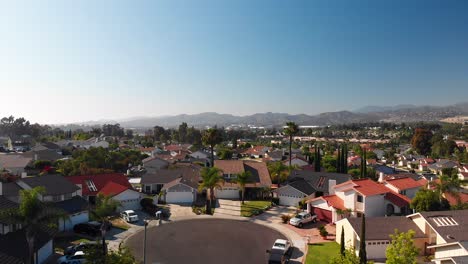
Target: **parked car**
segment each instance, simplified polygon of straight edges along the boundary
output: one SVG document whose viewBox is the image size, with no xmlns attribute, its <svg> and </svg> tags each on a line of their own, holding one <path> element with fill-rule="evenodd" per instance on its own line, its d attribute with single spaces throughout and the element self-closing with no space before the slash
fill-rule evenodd
<svg viewBox="0 0 468 264">
<path fill-rule="evenodd" d="M 67 247 L 64 251 L 64 255 L 72 255 L 79 251 L 83 251 L 84 252 L 94 247 L 101 247 L 101 244 L 94 241 L 91 241 L 87 242 L 82 242 L 78 244 Z"/>
<path fill-rule="evenodd" d="M 268 264 L 283 264 L 288 263 L 291 256 L 292 250 L 291 244 L 289 241 L 282 239 L 277 239 L 270 250 L 267 250 L 267 253 L 269 253 L 268 262 Z"/>
<path fill-rule="evenodd" d="M 139 220 L 138 217 L 138 215 L 132 210 L 127 210 L 125 211 L 124 211 L 120 214 L 121 218 L 125 220 L 127 222 L 135 222 Z"/>
<path fill-rule="evenodd" d="M 91 221 L 87 223 L 82 223 L 75 225 L 73 229 L 75 233 L 85 234 L 91 236 L 97 236 L 101 234 L 101 232 L 102 222 L 95 221 Z M 113 224 L 109 223 L 107 224 L 106 225 L 106 231 L 110 230 Z"/>
<path fill-rule="evenodd" d="M 311 222 L 316 222 L 317 220 L 317 215 L 305 212 L 301 212 L 294 217 L 290 219 L 289 223 L 294 226 L 296 226 L 300 228 L 305 224 Z"/>
<path fill-rule="evenodd" d="M 61 257 L 57 260 L 57 264 L 81 264 L 86 262 L 85 255 L 83 251 L 78 251 L 71 255 L 66 255 Z"/>
</svg>

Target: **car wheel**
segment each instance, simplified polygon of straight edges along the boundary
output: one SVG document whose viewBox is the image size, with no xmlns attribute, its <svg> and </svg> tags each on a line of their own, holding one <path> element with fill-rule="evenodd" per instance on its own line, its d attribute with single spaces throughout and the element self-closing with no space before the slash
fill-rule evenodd
<svg viewBox="0 0 468 264">
<path fill-rule="evenodd" d="M 301 228 L 303 227 L 303 224 L 301 223 L 299 223 L 298 227 Z"/>
</svg>

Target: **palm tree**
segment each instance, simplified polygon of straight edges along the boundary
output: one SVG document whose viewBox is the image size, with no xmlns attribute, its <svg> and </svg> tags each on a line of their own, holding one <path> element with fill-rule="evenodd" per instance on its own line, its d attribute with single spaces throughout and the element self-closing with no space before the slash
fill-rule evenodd
<svg viewBox="0 0 468 264">
<path fill-rule="evenodd" d="M 457 190 L 460 188 L 460 181 L 457 176 L 458 175 L 443 175 L 439 177 L 439 181 L 437 182 L 431 182 L 432 185 L 438 193 L 440 202 L 442 202 L 444 193 L 448 193 L 452 195 L 458 200 L 460 196 Z"/>
<path fill-rule="evenodd" d="M 108 228 L 109 224 L 109 216 L 111 216 L 115 213 L 117 209 L 121 204 L 119 201 L 113 200 L 111 195 L 107 196 L 102 194 L 98 194 L 96 198 L 96 205 L 94 209 L 90 211 L 91 218 L 101 222 L 101 236 L 103 252 L 104 258 L 107 254 L 105 240 L 105 233 Z"/>
<path fill-rule="evenodd" d="M 296 123 L 292 122 L 288 122 L 286 123 L 286 127 L 284 130 L 284 134 L 288 136 L 289 136 L 289 166 L 291 166 L 292 156 L 292 144 L 293 136 L 297 134 L 299 131 L 299 127 Z"/>
<path fill-rule="evenodd" d="M 210 197 L 209 202 L 207 200 L 207 204 L 206 208 L 207 214 L 211 214 L 211 209 L 214 205 L 215 198 L 214 191 L 215 188 L 221 188 L 221 183 L 225 181 L 224 180 L 222 176 L 222 171 L 218 168 L 214 167 L 208 168 L 210 167 L 203 167 L 200 174 L 202 181 L 198 188 L 200 192 L 204 189 L 208 189 L 210 193 L 209 192 Z"/>
<path fill-rule="evenodd" d="M 218 144 L 222 142 L 222 138 L 220 133 L 218 129 L 216 128 L 210 128 L 203 133 L 202 137 L 202 141 L 204 145 L 209 147 L 210 148 L 211 158 L 211 167 L 215 166 L 214 165 L 214 147 Z"/>
<path fill-rule="evenodd" d="M 237 179 L 236 179 L 233 181 L 240 185 L 241 191 L 241 201 L 243 205 L 244 203 L 245 185 L 251 181 L 250 176 L 251 178 L 251 174 L 249 171 L 245 171 L 237 175 Z"/>
<path fill-rule="evenodd" d="M 41 201 L 40 198 L 45 192 L 45 187 L 36 187 L 29 190 L 20 190 L 21 202 L 18 209 L 10 209 L 0 212 L 2 218 L 21 225 L 25 230 L 25 237 L 28 244 L 28 250 L 25 264 L 29 264 L 34 262 L 34 252 L 36 236 L 37 236 L 39 232 L 45 228 L 56 228 L 57 224 L 60 219 L 67 219 L 68 217 L 63 211 L 49 203 Z"/>
<path fill-rule="evenodd" d="M 285 165 L 280 161 L 276 162 L 272 162 L 267 165 L 272 179 L 272 181 L 276 181 L 279 186 L 281 182 L 282 182 L 286 180 L 289 175 L 290 172 L 292 167 L 289 167 Z"/>
</svg>

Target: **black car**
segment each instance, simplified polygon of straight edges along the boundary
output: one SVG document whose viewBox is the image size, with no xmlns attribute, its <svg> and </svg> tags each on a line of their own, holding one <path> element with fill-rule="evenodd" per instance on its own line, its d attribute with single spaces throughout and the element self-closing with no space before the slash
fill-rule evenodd
<svg viewBox="0 0 468 264">
<path fill-rule="evenodd" d="M 75 233 L 84 234 L 95 237 L 101 234 L 101 226 L 100 224 L 96 225 L 91 222 L 89 223 L 82 223 L 75 225 L 73 229 Z"/>
<path fill-rule="evenodd" d="M 94 247 L 98 248 L 102 247 L 100 246 L 102 245 L 94 241 L 91 241 L 87 242 L 82 242 L 76 245 L 74 245 L 67 247 L 64 251 L 64 255 L 73 255 L 75 252 L 80 251 L 84 251 L 84 252 Z"/>
</svg>

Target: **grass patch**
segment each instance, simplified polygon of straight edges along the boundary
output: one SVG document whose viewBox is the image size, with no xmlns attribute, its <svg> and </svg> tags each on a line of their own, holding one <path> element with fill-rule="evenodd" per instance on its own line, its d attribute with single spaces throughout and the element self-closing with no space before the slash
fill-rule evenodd
<svg viewBox="0 0 468 264">
<path fill-rule="evenodd" d="M 328 264 L 330 260 L 334 257 L 338 256 L 340 251 L 340 246 L 338 243 L 334 242 L 330 242 L 328 243 L 312 244 L 308 246 L 308 252 L 306 258 L 306 264 Z"/>
<path fill-rule="evenodd" d="M 245 201 L 245 203 L 241 205 L 241 215 L 245 217 L 249 217 L 260 214 L 261 213 L 267 209 L 271 207 L 271 201 Z"/>
<path fill-rule="evenodd" d="M 113 227 L 118 228 L 124 230 L 128 230 L 130 227 L 127 222 L 125 222 L 122 218 L 118 217 L 113 217 L 109 219 L 109 222 L 111 222 Z"/>
</svg>

